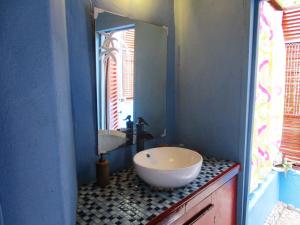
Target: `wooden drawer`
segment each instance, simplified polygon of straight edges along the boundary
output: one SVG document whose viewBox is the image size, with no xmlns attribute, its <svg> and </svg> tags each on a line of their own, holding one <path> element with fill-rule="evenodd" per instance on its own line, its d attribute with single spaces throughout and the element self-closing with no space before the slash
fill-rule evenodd
<svg viewBox="0 0 300 225">
<path fill-rule="evenodd" d="M 170 214 L 164 218 L 164 219 L 157 223 L 157 225 L 182 225 L 181 219 L 184 218 L 185 212 L 185 205 L 179 207 Z"/>
<path fill-rule="evenodd" d="M 167 223 L 165 224 L 180 225 L 230 225 L 236 225 L 236 195 L 237 181 L 237 177 L 234 177 L 204 199 L 202 198 L 204 197 L 202 193 L 200 193 L 193 198 L 188 201 L 185 205 L 185 213 L 180 217 L 176 217 L 176 220 L 173 220 L 173 223 Z"/>
<path fill-rule="evenodd" d="M 182 207 L 179 208 L 159 222 L 158 225 L 176 225 L 203 224 L 199 222 L 201 221 L 205 221 L 204 225 L 208 225 L 212 224 L 207 222 L 210 220 L 213 221 L 213 215 L 212 217 L 210 216 L 215 214 L 213 212 L 212 195 L 211 195 L 205 199 L 201 201 L 200 202 L 198 196 L 197 196 Z"/>
<path fill-rule="evenodd" d="M 209 206 L 212 205 L 212 195 L 208 196 L 208 197 L 201 201 L 198 200 L 198 196 L 197 196 L 189 202 L 186 204 L 186 208 L 185 219 L 188 220 L 200 213 L 203 210 Z"/>
<path fill-rule="evenodd" d="M 184 225 L 213 225 L 215 220 L 214 215 L 215 217 L 215 209 L 214 205 L 212 201 L 212 195 L 211 195 L 199 203 L 194 205 L 194 203 L 192 208 L 189 207 L 189 210 L 186 210 L 185 219 L 186 223 L 185 221 Z M 189 204 L 186 205 L 189 206 Z"/>
</svg>

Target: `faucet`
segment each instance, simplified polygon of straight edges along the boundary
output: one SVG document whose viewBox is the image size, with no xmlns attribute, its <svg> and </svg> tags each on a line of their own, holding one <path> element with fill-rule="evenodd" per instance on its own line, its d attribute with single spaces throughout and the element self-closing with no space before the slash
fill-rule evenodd
<svg viewBox="0 0 300 225">
<path fill-rule="evenodd" d="M 138 121 L 136 125 L 136 152 L 140 152 L 140 151 L 144 150 L 144 142 L 145 140 L 149 140 L 155 138 L 151 134 L 143 130 L 145 125 L 149 126 L 149 125 L 142 117 L 138 117 Z"/>
<path fill-rule="evenodd" d="M 129 115 L 123 120 L 126 121 L 126 129 L 123 130 L 124 133 L 126 133 L 127 141 L 126 140 L 126 145 L 132 145 L 133 143 L 133 124 L 134 124 L 132 120 L 131 122 L 131 115 Z"/>
</svg>

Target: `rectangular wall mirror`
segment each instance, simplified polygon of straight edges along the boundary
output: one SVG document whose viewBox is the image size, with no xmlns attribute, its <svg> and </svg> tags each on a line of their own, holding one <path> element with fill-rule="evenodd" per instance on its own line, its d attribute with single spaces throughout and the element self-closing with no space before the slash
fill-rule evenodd
<svg viewBox="0 0 300 225">
<path fill-rule="evenodd" d="M 165 136 L 166 130 L 166 87 L 167 65 L 167 28 L 151 24 L 106 12 L 100 11 L 97 16 L 95 23 L 96 45 L 96 63 L 97 85 L 97 101 L 98 133 L 107 135 L 108 133 L 116 134 L 118 130 L 126 135 L 126 144 L 134 144 L 135 124 L 140 116 L 149 124 L 144 128 L 153 138 Z M 122 141 L 115 146 L 120 145 Z"/>
</svg>

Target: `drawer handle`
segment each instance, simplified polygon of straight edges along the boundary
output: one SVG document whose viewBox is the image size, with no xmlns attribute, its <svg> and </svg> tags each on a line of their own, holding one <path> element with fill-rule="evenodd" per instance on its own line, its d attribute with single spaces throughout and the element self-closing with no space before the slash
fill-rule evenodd
<svg viewBox="0 0 300 225">
<path fill-rule="evenodd" d="M 191 225 L 198 221 L 198 220 L 206 214 L 211 210 L 215 207 L 214 206 L 213 204 L 210 204 L 204 208 L 200 211 L 188 221 L 185 225 Z"/>
</svg>

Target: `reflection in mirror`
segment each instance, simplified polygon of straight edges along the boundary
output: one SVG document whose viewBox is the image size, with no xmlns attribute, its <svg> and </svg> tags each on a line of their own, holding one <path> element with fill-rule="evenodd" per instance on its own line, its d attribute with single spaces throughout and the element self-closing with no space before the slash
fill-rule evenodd
<svg viewBox="0 0 300 225">
<path fill-rule="evenodd" d="M 101 45 L 100 48 L 100 58 L 102 71 L 101 75 L 102 87 L 101 100 L 102 104 L 101 111 L 101 127 L 104 129 L 115 130 L 126 127 L 126 118 L 133 118 L 134 86 L 134 43 L 135 31 L 134 27 L 129 29 L 115 30 L 104 31 L 100 32 Z"/>
<path fill-rule="evenodd" d="M 145 127 L 143 134 L 148 133 L 153 138 L 161 137 L 165 134 L 166 120 L 166 85 L 167 63 L 167 28 L 135 20 L 99 10 L 102 12 L 97 15 L 95 23 L 96 43 L 96 63 L 97 85 L 97 106 L 99 147 L 103 149 L 109 149 L 108 144 L 118 138 L 119 142 L 124 142 L 124 139 L 115 136 L 114 130 L 125 132 L 127 145 L 134 144 L 136 137 L 143 139 L 145 135 L 137 135 L 136 124 L 141 116 L 150 125 Z M 143 143 L 142 139 L 139 143 Z"/>
</svg>

